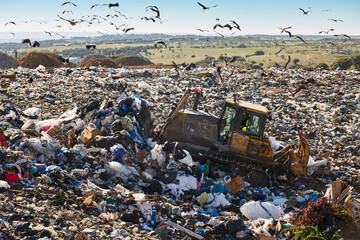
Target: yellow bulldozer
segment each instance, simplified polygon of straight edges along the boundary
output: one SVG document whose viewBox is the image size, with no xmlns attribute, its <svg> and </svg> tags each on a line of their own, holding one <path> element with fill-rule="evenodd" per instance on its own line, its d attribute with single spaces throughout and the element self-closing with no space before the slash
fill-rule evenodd
<svg viewBox="0 0 360 240">
<path fill-rule="evenodd" d="M 157 138 L 163 141 L 177 141 L 186 149 L 194 153 L 197 157 L 233 164 L 238 167 L 253 171 L 256 173 L 253 177 L 258 177 L 260 171 L 272 179 L 277 176 L 290 172 L 295 175 L 306 175 L 308 161 L 309 159 L 309 147 L 306 139 L 303 134 L 299 131 L 299 145 L 296 152 L 292 146 L 287 146 L 275 152 L 274 146 L 265 133 L 265 126 L 266 121 L 269 116 L 269 112 L 265 106 L 242 101 L 238 101 L 232 102 L 226 101 L 223 107 L 219 118 L 210 113 L 198 110 L 200 94 L 195 94 L 194 101 L 191 108 L 186 108 L 189 97 L 194 95 L 189 88 L 179 101 L 177 107 L 169 116 L 163 127 L 159 133 Z"/>
</svg>

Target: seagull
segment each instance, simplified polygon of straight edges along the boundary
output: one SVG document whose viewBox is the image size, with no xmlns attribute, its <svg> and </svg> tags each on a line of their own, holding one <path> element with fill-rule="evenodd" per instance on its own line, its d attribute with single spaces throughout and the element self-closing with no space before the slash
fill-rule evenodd
<svg viewBox="0 0 360 240">
<path fill-rule="evenodd" d="M 116 3 L 112 4 L 114 3 L 109 3 L 108 6 L 110 8 L 115 7 L 119 7 L 119 3 L 118 2 Z"/>
<path fill-rule="evenodd" d="M 337 47 L 343 45 L 347 40 L 346 38 L 344 41 L 337 43 L 336 44 L 332 42 L 327 42 L 330 44 L 335 47 Z"/>
<path fill-rule="evenodd" d="M 67 5 L 65 4 L 70 4 L 76 7 L 78 6 L 72 2 L 68 1 L 66 3 L 65 1 L 62 5 L 61 3 L 61 6 Z"/>
<path fill-rule="evenodd" d="M 146 9 L 146 11 L 150 10 L 156 13 L 157 15 L 155 17 L 160 19 L 160 12 L 157 6 L 147 6 Z"/>
<path fill-rule="evenodd" d="M 60 17 L 62 16 L 57 15 L 59 18 L 70 23 L 73 27 L 74 26 L 78 23 L 81 23 L 85 21 L 81 19 L 79 20 L 71 19 L 67 19 Z"/>
<path fill-rule="evenodd" d="M 240 27 L 235 21 L 231 20 L 229 21 L 233 24 L 233 28 L 235 28 L 239 30 L 240 31 L 241 31 Z"/>
<path fill-rule="evenodd" d="M 286 42 L 284 41 L 280 41 L 278 40 L 275 45 L 276 46 L 280 45 L 278 44 L 281 43 L 286 44 Z"/>
<path fill-rule="evenodd" d="M 100 6 L 100 4 L 95 4 L 93 5 L 92 5 L 90 9 L 92 9 L 97 6 Z"/>
<path fill-rule="evenodd" d="M 132 30 L 135 30 L 135 28 L 133 27 L 129 28 L 126 28 L 122 30 L 126 33 Z"/>
<path fill-rule="evenodd" d="M 200 5 L 201 6 L 203 11 L 208 10 L 211 8 L 214 8 L 218 6 L 216 5 L 208 7 L 205 6 L 199 2 L 197 2 L 199 6 Z"/>
<path fill-rule="evenodd" d="M 216 31 L 216 28 L 220 27 L 221 28 L 229 28 L 227 29 L 232 30 L 233 27 L 229 24 L 221 25 L 222 24 L 218 24 L 214 25 L 213 29 L 215 32 L 223 37 L 225 36 Z"/>
<path fill-rule="evenodd" d="M 197 30 L 201 32 L 209 32 L 209 30 L 199 29 L 194 29 Z"/>
<path fill-rule="evenodd" d="M 302 11 L 304 15 L 308 15 L 309 12 L 311 12 L 311 10 L 305 11 L 304 9 L 300 8 L 298 9 Z"/>
<path fill-rule="evenodd" d="M 40 47 L 40 43 L 37 41 L 33 41 L 35 42 L 31 43 L 30 39 L 24 39 L 23 41 L 22 39 L 22 44 L 28 43 L 30 47 L 36 48 L 34 47 Z"/>
<path fill-rule="evenodd" d="M 276 55 L 280 53 L 281 51 L 285 49 L 286 48 L 281 48 L 278 52 L 274 53 Z"/>
<path fill-rule="evenodd" d="M 337 19 L 327 19 L 337 23 L 338 22 L 343 22 L 343 20 Z"/>
<path fill-rule="evenodd" d="M 232 57 L 229 61 L 231 63 L 235 62 L 237 59 L 237 57 L 236 56 Z"/>
<path fill-rule="evenodd" d="M 16 35 L 12 32 L 9 33 L 12 34 L 14 36 Z"/>
<path fill-rule="evenodd" d="M 125 26 L 125 24 L 121 24 L 118 26 L 117 27 L 114 23 L 110 22 L 110 25 L 112 25 L 117 29 L 115 30 L 120 30 L 120 27 Z"/>
<path fill-rule="evenodd" d="M 93 49 L 96 49 L 96 45 L 94 44 L 86 44 L 86 49 L 91 49 L 89 50 Z"/>
<path fill-rule="evenodd" d="M 109 17 L 113 18 L 116 17 L 120 17 L 116 14 L 113 15 L 109 14 L 105 16 L 108 18 Z"/>
<path fill-rule="evenodd" d="M 291 36 L 299 39 L 306 44 L 307 44 L 307 42 L 299 36 L 295 35 L 293 35 Z"/>
<path fill-rule="evenodd" d="M 284 69 L 287 69 L 289 62 L 290 64 L 291 58 L 289 54 L 288 56 L 288 60 L 286 64 L 284 65 Z"/>
<path fill-rule="evenodd" d="M 352 38 L 345 34 L 336 34 L 333 36 L 343 36 L 348 38 L 350 39 Z"/>
<path fill-rule="evenodd" d="M 331 31 L 334 31 L 334 29 L 330 29 L 326 31 L 320 31 L 319 34 L 323 33 L 327 34 Z"/>
<path fill-rule="evenodd" d="M 52 36 L 51 32 L 45 31 L 45 33 L 49 34 L 50 38 Z"/>
<path fill-rule="evenodd" d="M 69 10 L 64 10 L 62 13 L 62 14 L 70 12 L 73 14 L 73 11 Z"/>
<path fill-rule="evenodd" d="M 16 24 L 16 23 L 12 21 L 5 23 L 5 26 L 9 24 L 17 25 Z"/>
<path fill-rule="evenodd" d="M 281 30 L 280 34 L 284 32 L 289 34 L 289 37 L 292 37 L 292 35 L 290 31 L 287 30 L 293 27 L 291 25 L 290 27 L 278 28 Z"/>
<path fill-rule="evenodd" d="M 65 38 L 65 36 L 55 32 L 55 34 L 61 37 L 61 38 Z"/>
<path fill-rule="evenodd" d="M 164 41 L 163 40 L 159 40 L 155 42 L 154 47 L 157 48 L 159 44 L 164 45 L 165 48 L 166 46 L 166 45 Z"/>
<path fill-rule="evenodd" d="M 141 20 L 149 21 L 153 21 L 155 24 L 156 20 L 152 17 L 141 17 Z"/>
</svg>

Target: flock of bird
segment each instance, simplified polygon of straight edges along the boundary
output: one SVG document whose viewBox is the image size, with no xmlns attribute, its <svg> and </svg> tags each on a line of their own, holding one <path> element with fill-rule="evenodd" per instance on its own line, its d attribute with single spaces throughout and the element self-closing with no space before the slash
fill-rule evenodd
<svg viewBox="0 0 360 240">
<path fill-rule="evenodd" d="M 81 18 L 70 18 L 66 16 L 75 14 L 71 9 L 79 7 L 73 2 L 67 1 L 60 4 L 61 13 L 56 15 L 59 18 L 55 21 L 70 23 L 70 28 L 77 25 L 87 23 L 90 28 L 92 24 L 108 22 L 109 26 L 114 26 L 117 31 L 123 31 L 125 34 L 136 29 L 134 27 L 130 27 L 124 23 L 119 24 L 109 18 L 117 20 L 121 17 L 128 19 L 128 17 L 123 14 L 118 10 L 120 6 L 118 2 L 114 3 L 102 4 L 97 3 L 90 6 L 89 10 L 91 11 L 96 8 L 107 7 L 111 12 L 105 16 L 93 15 L 82 16 Z M 217 23 L 214 25 L 212 30 L 217 34 L 224 38 L 225 36 L 234 34 L 238 31 L 241 31 L 240 25 L 235 20 L 231 20 L 225 24 Z M 145 8 L 145 13 L 149 13 L 145 16 L 139 17 L 142 21 L 150 21 L 154 23 L 162 23 L 163 22 L 160 16 L 160 10 L 158 6 L 150 5 Z M 292 26 L 284 27 L 278 28 L 281 30 L 280 34 L 284 33 L 288 34 L 290 38 L 294 38 L 303 42 L 305 44 L 309 44 L 301 36 L 292 34 L 290 30 Z M 337 43 L 329 42 L 332 46 L 339 47 L 346 41 L 352 38 L 345 34 L 336 34 L 333 36 L 345 37 L 345 40 Z M 40 43 L 36 41 L 31 42 L 30 39 L 25 39 L 21 42 L 24 44 L 29 44 L 30 48 L 40 47 Z M 217 5 L 211 6 L 206 6 L 199 2 L 196 3 L 200 6 L 203 12 L 217 7 Z M 160 45 L 167 47 L 166 43 L 162 40 L 158 40 L 154 42 L 154 48 L 159 48 Z M 319 31 L 318 34 L 328 34 L 336 30 L 333 28 L 329 28 L 331 29 Z M 307 11 L 302 8 L 298 8 L 304 15 L 309 15 L 312 11 L 310 7 Z M 92 50 L 96 49 L 96 44 L 85 44 L 86 49 Z M 332 19 L 327 19 L 335 23 L 343 22 L 343 20 L 330 18 Z M 16 22 L 12 21 L 5 22 L 5 27 L 8 25 L 16 25 Z M 201 32 L 210 32 L 210 30 L 199 28 L 194 29 Z M 225 65 L 227 65 L 236 59 L 227 60 L 223 59 Z M 41 24 L 46 24 L 48 21 L 36 20 Z M 46 30 L 45 33 L 52 37 L 52 32 Z M 66 37 L 54 31 L 53 33 L 63 38 Z M 100 35 L 105 35 L 105 32 L 97 31 Z M 290 57 L 285 67 L 286 68 L 290 61 Z M 57 25 L 56 27 L 60 28 L 64 25 Z M 220 19 L 216 17 L 216 21 L 220 22 Z M 322 10 L 325 11 L 329 11 L 332 9 Z M 279 41 L 276 44 L 276 46 L 281 42 Z M 31 21 L 22 21 L 27 23 Z M 285 48 L 282 48 L 277 54 Z M 224 34 L 225 30 L 228 34 Z M 10 33 L 15 36 L 13 32 Z M 283 40 L 282 43 L 286 43 Z"/>
</svg>

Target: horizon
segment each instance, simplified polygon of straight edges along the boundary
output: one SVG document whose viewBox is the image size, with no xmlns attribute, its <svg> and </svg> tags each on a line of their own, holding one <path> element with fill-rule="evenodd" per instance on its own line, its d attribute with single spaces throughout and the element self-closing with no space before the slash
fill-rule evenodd
<svg viewBox="0 0 360 240">
<path fill-rule="evenodd" d="M 205 36 L 220 36 L 212 30 L 215 24 L 228 24 L 232 19 L 239 24 L 241 31 L 233 28 L 231 31 L 218 28 L 218 32 L 227 37 L 236 36 L 261 35 L 281 35 L 278 28 L 292 26 L 291 32 L 300 35 L 319 35 L 318 32 L 330 29 L 335 29 L 330 34 L 321 36 L 331 36 L 335 34 L 360 35 L 360 1 L 352 0 L 345 0 L 341 2 L 330 0 L 326 2 L 304 0 L 296 2 L 291 2 L 283 0 L 271 1 L 261 0 L 249 2 L 242 2 L 231 0 L 224 2 L 212 0 L 200 1 L 203 5 L 216 7 L 203 11 L 196 1 L 185 0 L 180 3 L 170 1 L 158 0 L 117 1 L 120 6 L 112 8 L 97 6 L 92 9 L 89 8 L 95 3 L 84 0 L 73 0 L 77 7 L 70 4 L 60 5 L 65 1 L 53 0 L 55 1 L 35 0 L 31 1 L 20 0 L 11 2 L 4 2 L 0 11 L 0 37 L 8 35 L 7 39 L 17 39 L 16 35 L 26 29 L 26 32 L 39 33 L 39 37 L 44 40 L 58 39 L 57 35 L 49 36 L 45 31 L 53 33 L 78 33 L 101 36 L 103 34 L 107 35 L 118 34 L 122 37 L 125 33 L 120 29 L 125 27 L 130 28 L 135 27 L 128 33 L 139 34 L 200 35 Z M 156 13 L 145 8 L 150 5 L 158 6 L 162 22 L 141 21 L 141 17 L 151 17 Z M 90 23 L 85 21 L 72 26 L 66 21 L 60 19 L 58 15 L 65 19 L 77 20 L 81 18 L 88 20 L 94 15 L 100 17 Z M 300 8 L 310 11 L 307 15 L 303 14 Z M 126 24 L 118 30 L 113 27 L 121 24 Z M 209 30 L 209 32 L 204 33 L 195 29 Z M 334 22 L 328 19 L 342 20 L 343 22 Z M 38 9 L 41 4 L 41 17 Z M 102 0 L 101 4 L 109 3 Z M 112 17 L 115 13 L 119 17 Z M 12 21 L 16 24 L 7 23 Z M 108 14 L 112 15 L 106 18 Z"/>
</svg>

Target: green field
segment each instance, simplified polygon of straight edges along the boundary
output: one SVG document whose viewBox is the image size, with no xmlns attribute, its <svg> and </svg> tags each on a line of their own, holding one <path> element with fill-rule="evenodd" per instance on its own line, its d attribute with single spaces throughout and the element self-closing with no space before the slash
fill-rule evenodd
<svg viewBox="0 0 360 240">
<path fill-rule="evenodd" d="M 216 38 L 209 41 L 193 39 L 194 40 L 183 40 L 175 41 L 167 40 L 167 48 L 160 47 L 155 50 L 153 42 L 141 43 L 120 43 L 112 44 L 111 41 L 105 41 L 101 43 L 97 43 L 97 50 L 88 53 L 86 54 L 99 53 L 107 49 L 107 53 L 114 51 L 118 52 L 129 47 L 147 47 L 145 51 L 140 51 L 136 54 L 146 58 L 157 64 L 171 64 L 172 60 L 178 63 L 183 63 L 198 62 L 203 60 L 207 57 L 214 57 L 216 60 L 220 56 L 230 57 L 235 56 L 245 57 L 246 63 L 255 63 L 260 64 L 266 67 L 272 66 L 276 63 L 283 66 L 287 61 L 289 55 L 291 58 L 291 65 L 293 65 L 293 59 L 299 59 L 297 64 L 308 67 L 323 63 L 330 65 L 338 58 L 352 56 L 360 54 L 360 44 L 356 41 L 347 41 L 339 47 L 333 47 L 327 40 L 309 41 L 306 44 L 300 41 L 290 41 L 278 42 L 274 40 L 251 39 L 239 38 L 226 38 L 222 39 Z M 85 45 L 62 45 L 60 46 L 43 47 L 35 50 L 38 51 L 45 51 L 61 53 L 63 51 L 84 51 Z M 21 55 L 31 50 L 25 47 L 18 50 Z M 265 55 L 247 56 L 253 54 L 257 51 L 263 51 Z M 278 54 L 274 54 L 283 48 L 285 48 Z M 341 40 L 332 41 L 340 44 Z M 235 65 L 241 64 L 236 61 Z M 327 54 L 332 51 L 334 54 Z"/>
</svg>

